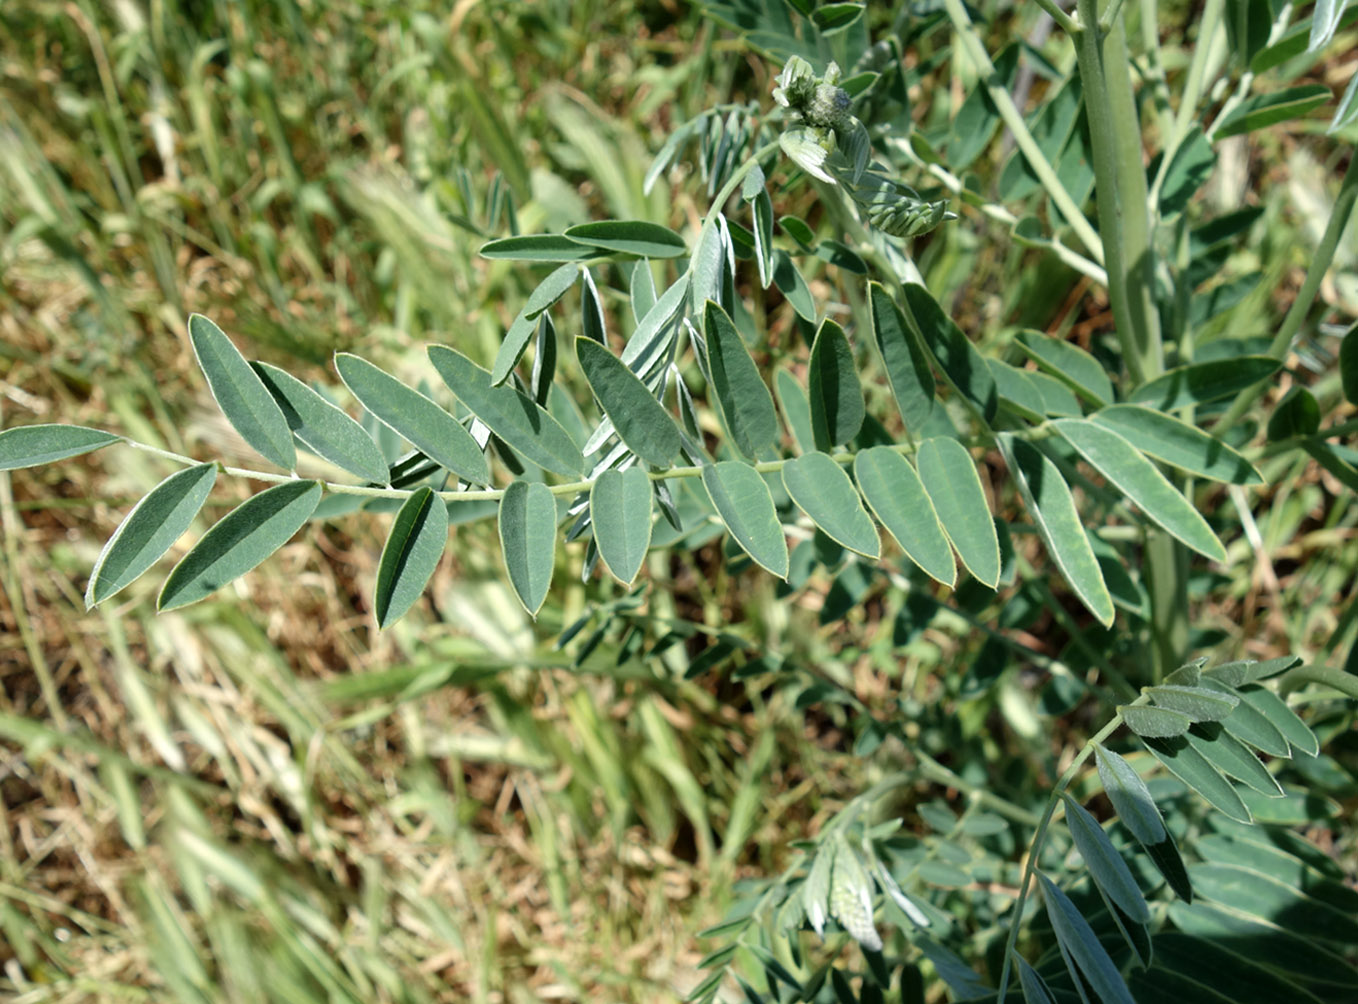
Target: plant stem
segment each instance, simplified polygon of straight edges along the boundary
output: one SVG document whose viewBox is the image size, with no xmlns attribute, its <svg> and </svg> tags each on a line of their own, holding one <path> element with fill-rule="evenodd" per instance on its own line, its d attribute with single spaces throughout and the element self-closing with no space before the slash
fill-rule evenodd
<svg viewBox="0 0 1358 1004">
<path fill-rule="evenodd" d="M 1312 257 L 1303 283 L 1267 353 L 1277 359 L 1284 358 L 1308 314 L 1333 259 L 1338 245 L 1346 229 L 1358 198 L 1358 156 L 1351 157 L 1326 228 Z M 1234 426 L 1271 382 L 1263 382 L 1242 392 L 1219 421 L 1213 432 L 1220 435 Z"/>
<path fill-rule="evenodd" d="M 911 752 L 921 767 L 921 773 L 933 781 L 953 787 L 967 794 L 997 813 L 1026 826 L 1039 826 L 1041 821 L 1037 815 L 994 794 L 988 789 L 972 784 L 918 748 Z"/>
<path fill-rule="evenodd" d="M 1299 689 L 1311 683 L 1322 684 L 1340 692 L 1349 698 L 1358 699 L 1358 676 L 1336 667 L 1316 665 L 1300 665 L 1284 673 L 1279 679 L 1279 695 L 1284 698 Z"/>
<path fill-rule="evenodd" d="M 1095 174 L 1097 207 L 1111 306 L 1126 362 L 1136 385 L 1153 378 L 1164 370 L 1158 313 L 1153 300 L 1153 251 L 1150 238 L 1149 204 L 1142 158 L 1141 133 L 1132 86 L 1124 23 L 1119 18 L 1101 41 L 1096 32 L 1084 31 L 1077 39 L 1077 58 L 1088 114 Z M 1080 17 L 1084 24 L 1097 24 L 1097 0 L 1079 0 Z"/>
<path fill-rule="evenodd" d="M 1069 34 L 1074 35 L 1080 32 L 1083 26 L 1052 0 L 1037 0 L 1038 5 L 1051 17 L 1053 21 Z"/>
<path fill-rule="evenodd" d="M 1121 726 L 1123 717 L 1119 711 L 1108 724 L 1088 740 L 1080 752 L 1062 774 L 1053 789 L 1031 845 L 1025 866 L 1023 879 L 1014 912 L 1014 917 L 1006 943 L 1002 968 L 996 1000 L 1001 1002 L 1005 999 L 1018 933 L 1022 922 L 1023 910 L 1049 826 L 1061 801 L 1062 794 L 1068 788 L 1076 773 L 1093 752 L 1094 748 Z M 1149 696 L 1143 695 L 1133 702 L 1132 707 L 1149 703 Z"/>
<path fill-rule="evenodd" d="M 1206 70 L 1212 39 L 1220 24 L 1224 0 L 1208 0 L 1200 17 L 1197 37 L 1178 109 L 1170 134 L 1164 138 L 1162 156 L 1151 190 L 1152 204 L 1158 206 L 1159 193 L 1170 165 L 1192 126 L 1200 116 L 1198 108 L 1205 88 Z M 1147 15 L 1143 7 L 1143 19 Z"/>
<path fill-rule="evenodd" d="M 1050 197 L 1088 252 L 1097 262 L 1103 263 L 1105 251 L 1099 237 L 1069 193 L 1033 137 L 1007 89 L 999 81 L 995 68 L 961 0 L 945 0 L 945 5 L 959 41 L 981 76 L 983 85 L 1026 160 Z M 1081 40 L 1095 34 L 1088 31 L 1079 31 L 1076 37 Z M 1096 24 L 1082 12 L 1081 21 L 1087 25 Z"/>
</svg>

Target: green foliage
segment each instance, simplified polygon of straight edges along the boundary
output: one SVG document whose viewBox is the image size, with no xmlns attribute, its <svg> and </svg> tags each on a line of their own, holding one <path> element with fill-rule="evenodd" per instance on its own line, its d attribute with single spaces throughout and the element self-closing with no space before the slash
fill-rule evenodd
<svg viewBox="0 0 1358 1004">
<path fill-rule="evenodd" d="M 1049 54 L 1011 40 L 992 61 L 989 40 L 959 0 L 875 15 L 863 4 L 707 4 L 751 49 L 782 63 L 770 102 L 719 103 L 674 128 L 640 183 L 643 197 L 695 146 L 705 194 L 695 233 L 671 230 L 672 218 L 561 222 L 558 233 L 517 234 L 516 198 L 498 195 L 484 226 L 460 216 L 487 261 L 557 265 L 528 289 L 497 345 L 429 345 L 427 359 L 446 387 L 406 379 L 344 351 L 333 366 L 365 420 L 281 368 L 249 360 L 214 322 L 192 313 L 186 331 L 208 387 L 227 421 L 266 460 L 289 474 L 240 470 L 152 448 L 190 467 L 169 476 L 129 511 L 95 564 L 85 601 L 92 607 L 144 574 L 194 523 L 221 472 L 273 483 L 216 521 L 168 573 L 157 604 L 160 611 L 195 603 L 258 566 L 334 500 L 395 511 L 370 596 L 381 629 L 410 612 L 443 561 L 450 526 L 494 512 L 507 584 L 532 619 L 551 593 L 564 539 L 586 582 L 598 562 L 629 591 L 651 556 L 696 553 L 721 537 L 705 573 L 779 578 L 778 596 L 829 578 L 820 623 L 845 630 L 872 601 L 893 605 L 890 641 L 847 652 L 844 663 L 890 664 L 941 614 L 982 638 L 965 665 L 931 674 L 931 702 L 906 691 L 874 710 L 848 684 L 845 668 L 806 665 L 795 651 L 763 650 L 725 627 L 663 617 L 646 585 L 623 597 L 592 584 L 590 608 L 557 638 L 581 673 L 666 666 L 638 677 L 659 693 L 675 682 L 663 657 L 711 634 L 705 649 L 683 649 L 681 676 L 721 669 L 734 680 L 771 674 L 798 711 L 834 715 L 856 756 L 906 763 L 848 800 L 813 836 L 741 888 L 690 999 L 708 1003 L 736 982 L 750 1000 L 1097 1000 L 1112 1004 L 1204 993 L 1235 1001 L 1338 999 L 1357 981 L 1358 903 L 1294 828 L 1328 819 L 1340 791 L 1320 743 L 1344 733 L 1349 706 L 1302 717 L 1285 698 L 1311 683 L 1358 697 L 1352 676 L 1293 658 L 1179 665 L 1208 633 L 1188 634 L 1203 578 L 1238 576 L 1259 536 L 1244 488 L 1290 489 L 1273 459 L 1313 457 L 1352 492 L 1355 455 L 1332 440 L 1342 396 L 1354 400 L 1355 334 L 1338 345 L 1339 388 L 1296 384 L 1274 404 L 1264 431 L 1241 416 L 1282 371 L 1352 209 L 1356 168 L 1279 335 L 1262 342 L 1235 334 L 1248 297 L 1221 307 L 1232 244 L 1253 216 L 1200 217 L 1223 139 L 1304 118 L 1331 99 L 1320 84 L 1252 92 L 1253 79 L 1287 59 L 1317 52 L 1339 30 L 1344 4 L 1317 4 L 1304 53 L 1275 52 L 1289 38 L 1286 7 L 1272 24 L 1273 4 L 1214 4 L 1176 103 L 1152 23 L 1142 35 L 1144 73 L 1134 81 L 1125 21 L 1156 13 L 1081 0 L 1074 14 L 1039 4 L 1064 32 Z M 1012 269 L 1080 275 L 1107 290 L 1114 327 L 1086 318 L 1084 346 L 1059 321 L 1015 302 L 1003 332 L 950 295 L 958 213 L 1004 223 L 1014 238 Z M 75 458 L 124 438 L 82 426 L 29 425 L 0 432 L 0 471 Z M 675 750 L 668 724 L 647 704 L 643 722 L 664 779 L 693 827 L 698 856 L 715 856 L 700 783 Z M 511 190 L 521 194 L 533 177 L 474 88 L 465 94 Z M 953 59 L 963 99 L 913 119 L 908 98 L 928 68 Z M 619 749 L 591 748 L 619 826 L 633 813 Z M 730 848 L 749 836 L 760 808 L 757 772 L 731 797 L 724 830 Z M 1235 74 L 1212 57 L 1223 6 L 1253 71 Z M 270 895 L 209 846 L 200 855 L 251 900 Z M 353 476 L 299 479 L 297 445 Z M 1158 116 L 1150 178 L 1141 170 L 1139 107 Z M 1229 94 L 1208 128 L 1192 123 L 1216 74 Z M 1031 109 L 1013 96 L 1021 72 L 1049 80 Z M 1046 722 L 1068 715 L 1078 733 L 1043 743 Z M 1213 485 L 1226 484 L 1239 522 L 1213 510 Z M 1019 151 L 1002 167 L 992 153 L 1004 125 Z M 953 792 L 962 810 L 924 797 L 924 785 Z M 1009 730 L 1020 754 L 1001 753 L 991 731 Z M 1096 193 L 1100 231 L 1084 212 Z"/>
</svg>

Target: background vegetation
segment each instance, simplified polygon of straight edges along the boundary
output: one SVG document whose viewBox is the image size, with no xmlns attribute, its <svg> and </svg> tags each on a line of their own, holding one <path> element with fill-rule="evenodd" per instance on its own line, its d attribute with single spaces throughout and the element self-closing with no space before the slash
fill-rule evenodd
<svg viewBox="0 0 1358 1004">
<path fill-rule="evenodd" d="M 776 874 L 838 808 L 904 756 L 863 725 L 902 718 L 957 754 L 953 767 L 980 785 L 989 768 L 1040 803 L 1046 757 L 1098 727 L 1076 704 L 1086 672 L 1106 662 L 1040 583 L 1008 603 L 995 632 L 972 629 L 994 596 L 960 594 L 942 610 L 931 595 L 834 572 L 812 559 L 792 588 L 727 565 L 720 544 L 697 538 L 651 562 L 647 630 L 669 617 L 676 635 L 662 651 L 629 618 L 627 596 L 562 573 L 535 625 L 503 585 L 493 524 L 468 523 L 421 605 L 392 631 L 377 633 L 368 603 L 384 526 L 370 516 L 318 523 L 257 572 L 193 609 L 154 617 L 147 582 L 100 611 L 83 612 L 82 581 L 122 513 L 171 469 L 138 452 L 0 476 L 4 553 L 0 621 L 0 990 L 24 1000 L 657 1000 L 688 991 L 700 981 L 698 930 L 723 917 L 742 878 Z M 645 194 L 644 171 L 673 126 L 730 95 L 768 102 L 773 69 L 697 11 L 678 3 L 241 4 L 32 3 L 0 12 L 0 266 L 0 425 L 61 421 L 97 425 L 195 457 L 247 457 L 199 380 L 182 326 L 188 311 L 207 313 L 249 350 L 304 377 L 322 375 L 334 350 L 355 349 L 398 372 L 417 373 L 422 340 L 447 341 L 489 358 L 534 281 L 522 270 L 475 255 L 483 240 L 509 230 L 554 231 L 595 216 L 660 220 L 687 231 L 707 208 L 702 188 L 680 167 Z M 1242 525 L 1221 570 L 1193 579 L 1193 650 L 1257 659 L 1287 652 L 1340 661 L 1358 625 L 1352 491 L 1311 463 L 1284 458 L 1264 491 L 1205 496 Z M 1267 280 L 1221 315 L 1243 337 L 1272 334 L 1319 238 L 1347 151 L 1313 137 L 1320 120 L 1227 146 L 1204 198 L 1218 212 L 1257 198 L 1260 216 L 1225 265 L 1228 279 L 1263 271 Z M 1025 325 L 1083 342 L 1108 326 L 1107 306 L 1080 276 L 1031 253 L 981 213 L 958 206 L 963 218 L 919 245 L 921 270 L 964 329 L 986 339 Z M 1294 818 L 1352 875 L 1355 754 L 1347 716 L 1328 721 L 1329 754 L 1303 763 L 1336 801 Z M 940 135 L 959 112 L 950 51 L 917 51 L 911 115 Z M 1305 338 L 1290 369 L 1328 402 L 1339 398 L 1331 327 Z M 1346 243 L 1321 294 L 1334 321 L 1358 316 L 1358 252 Z M 1342 56 L 1296 66 L 1295 78 L 1342 87 L 1354 66 Z M 902 811 L 958 798 L 945 774 L 902 793 Z M 772 345 L 798 346 L 794 312 L 777 304 L 765 319 Z M 613 619 L 591 621 L 564 650 L 552 642 L 583 614 L 611 602 Z M 815 674 L 782 673 L 761 654 L 793 651 Z M 812 274 L 817 298 L 838 297 L 835 271 Z M 641 645 L 670 670 L 661 683 L 642 670 Z M 826 680 L 854 696 L 852 705 L 820 704 Z M 957 887 L 972 894 L 995 880 L 961 871 Z M 821 225 L 813 196 L 787 208 Z M 1004 164 L 983 158 L 970 168 L 988 178 Z M 1353 50 L 1348 28 L 1330 52 Z"/>
</svg>

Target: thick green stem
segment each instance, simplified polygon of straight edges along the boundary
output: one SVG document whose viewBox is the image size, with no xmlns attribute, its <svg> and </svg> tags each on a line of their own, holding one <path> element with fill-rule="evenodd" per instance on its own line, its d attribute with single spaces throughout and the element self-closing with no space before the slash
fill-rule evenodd
<svg viewBox="0 0 1358 1004">
<path fill-rule="evenodd" d="M 1292 693 L 1308 684 L 1315 683 L 1330 687 L 1350 698 L 1358 699 L 1358 677 L 1340 668 L 1317 665 L 1302 665 L 1285 672 L 1279 680 L 1279 695 L 1285 698 Z"/>
<path fill-rule="evenodd" d="M 1142 158 L 1141 132 L 1132 85 L 1124 24 L 1119 18 L 1101 40 L 1095 31 L 1085 30 L 1077 37 L 1077 57 L 1089 120 L 1095 175 L 1097 208 L 1112 311 L 1126 362 L 1136 384 L 1143 383 L 1164 371 L 1159 320 L 1153 297 L 1154 268 L 1148 195 Z M 1097 0 L 1079 0 L 1080 21 L 1087 25 L 1098 24 Z"/>
<path fill-rule="evenodd" d="M 945 0 L 945 5 L 960 44 L 975 65 L 988 94 L 1032 170 L 1058 209 L 1092 257 L 1101 263 L 1106 249 L 1035 140 L 1008 90 L 1000 83 L 994 66 L 961 0 Z M 1086 25 L 1096 24 L 1081 11 L 1081 20 Z M 1078 37 L 1088 36 L 1090 31 L 1080 31 Z"/>
</svg>

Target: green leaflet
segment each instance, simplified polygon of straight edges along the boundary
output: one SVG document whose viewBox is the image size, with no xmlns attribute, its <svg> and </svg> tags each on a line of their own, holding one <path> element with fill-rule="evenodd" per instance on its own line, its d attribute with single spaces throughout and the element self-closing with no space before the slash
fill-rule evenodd
<svg viewBox="0 0 1358 1004">
<path fill-rule="evenodd" d="M 1315 435 L 1319 428 L 1321 415 L 1319 405 L 1314 395 L 1307 387 L 1293 385 L 1285 394 L 1276 406 L 1267 423 L 1267 435 L 1269 440 L 1275 442 L 1293 437 Z"/>
<path fill-rule="evenodd" d="M 1160 843 L 1166 834 L 1161 816 L 1142 778 L 1124 758 L 1096 743 L 1094 749 L 1100 780 L 1119 817 L 1138 841 L 1147 846 Z"/>
<path fill-rule="evenodd" d="M 483 258 L 539 262 L 576 262 L 599 256 L 598 249 L 561 235 L 551 234 L 534 234 L 517 236 L 491 241 L 481 246 L 479 253 Z"/>
<path fill-rule="evenodd" d="M 1195 887 L 1207 898 L 1248 915 L 1280 923 L 1293 933 L 1306 938 L 1348 944 L 1358 943 L 1358 922 L 1351 914 L 1321 901 L 1267 873 L 1238 865 L 1215 862 L 1203 862 L 1190 866 L 1189 872 Z"/>
<path fill-rule="evenodd" d="M 1252 816 L 1233 786 L 1185 737 L 1157 738 L 1142 736 L 1146 746 L 1161 763 L 1219 811 L 1231 818 L 1246 823 L 1252 822 Z"/>
<path fill-rule="evenodd" d="M 918 437 L 934 405 L 936 383 L 929 361 L 894 300 L 881 284 L 874 281 L 868 283 L 868 298 L 875 339 L 883 360 L 893 394 L 906 425 L 907 434 Z"/>
<path fill-rule="evenodd" d="M 1251 660 L 1223 663 L 1206 670 L 1203 675 L 1234 688 L 1238 688 L 1286 671 L 1302 661 L 1299 656 L 1289 655 L 1259 662 Z"/>
<path fill-rule="evenodd" d="M 1091 415 L 1090 420 L 1116 432 L 1143 453 L 1193 474 L 1219 481 L 1240 484 L 1263 484 L 1263 477 L 1243 456 L 1222 441 L 1177 418 L 1141 405 L 1114 405 Z"/>
<path fill-rule="evenodd" d="M 1136 1004 L 1126 987 L 1117 969 L 1080 911 L 1059 888 L 1040 872 L 1036 872 L 1042 887 L 1048 915 L 1055 935 L 1062 948 L 1069 968 L 1073 964 L 1072 979 L 1085 978 L 1103 1004 Z"/>
<path fill-rule="evenodd" d="M 992 589 L 998 585 L 1001 568 L 999 545 L 993 519 L 972 456 L 955 440 L 938 436 L 920 444 L 916 459 L 920 479 L 931 500 L 934 512 L 965 567 L 981 582 Z"/>
<path fill-rule="evenodd" d="M 974 405 L 987 423 L 993 420 L 998 407 L 998 390 L 985 359 L 922 285 L 908 284 L 903 288 L 907 307 L 926 345 L 937 360 L 943 372 L 955 389 Z"/>
<path fill-rule="evenodd" d="M 590 512 L 593 536 L 601 558 L 610 572 L 623 584 L 630 586 L 640 570 L 651 541 L 653 492 L 650 480 L 641 468 L 632 467 L 622 471 L 614 469 L 603 472 L 597 479 L 590 492 Z"/>
<path fill-rule="evenodd" d="M 1079 417 L 1082 413 L 1082 408 L 1074 393 L 1062 382 L 1039 370 L 1035 371 L 1023 371 L 1023 373 L 1037 387 L 1043 398 L 1045 414 L 1054 417 Z"/>
<path fill-rule="evenodd" d="M 1184 544 L 1213 560 L 1225 561 L 1225 549 L 1200 513 L 1160 472 L 1154 465 L 1118 434 L 1103 426 L 1084 419 L 1060 419 L 1052 423 L 1057 432 L 1078 451 L 1090 465 L 1100 472 L 1150 519 Z"/>
<path fill-rule="evenodd" d="M 1318 755 L 1319 743 L 1313 732 L 1287 705 L 1277 694 L 1264 688 L 1251 686 L 1238 691 L 1241 700 L 1252 707 L 1267 719 L 1287 740 L 1294 747 L 1311 756 Z"/>
<path fill-rule="evenodd" d="M 213 395 L 224 415 L 245 441 L 269 461 L 287 470 L 292 470 L 297 464 L 291 431 L 281 409 L 255 372 L 219 327 L 203 315 L 193 313 L 188 322 L 190 341 Z"/>
<path fill-rule="evenodd" d="M 758 455 L 777 441 L 779 428 L 772 397 L 732 320 L 718 304 L 709 300 L 704 308 L 704 332 L 706 339 L 707 359 L 713 390 L 725 424 L 737 449 L 749 459 L 757 459 Z"/>
<path fill-rule="evenodd" d="M 880 552 L 880 542 L 875 526 L 860 502 L 858 493 L 848 475 L 838 463 L 824 453 L 814 452 L 786 462 L 781 473 L 787 493 L 823 532 L 842 545 L 870 559 L 876 559 Z"/>
<path fill-rule="evenodd" d="M 1150 913 L 1142 892 L 1123 858 L 1118 852 L 1097 820 L 1066 793 L 1062 793 L 1066 808 L 1067 824 L 1077 848 L 1089 869 L 1092 877 L 1112 902 L 1135 923 L 1145 924 L 1150 922 Z"/>
<path fill-rule="evenodd" d="M 503 384 L 518 363 L 532 338 L 537 327 L 535 320 L 560 299 L 578 279 L 581 271 L 577 265 L 565 264 L 553 271 L 536 287 L 515 319 L 501 344 L 491 369 L 491 382 L 497 386 Z"/>
<path fill-rule="evenodd" d="M 1320 999 L 1261 963 L 1252 952 L 1249 959 L 1225 946 L 1230 944 L 1230 939 L 1222 939 L 1225 943 L 1175 932 L 1163 931 L 1154 938 L 1156 969 L 1180 974 L 1219 991 L 1228 1000 L 1286 1001 L 1290 1004 L 1321 1004 Z M 1245 952 L 1249 949 L 1235 946 Z"/>
<path fill-rule="evenodd" d="M 1272 756 L 1291 758 L 1291 747 L 1278 729 L 1247 701 L 1240 700 L 1234 710 L 1220 723 L 1230 735 Z M 1204 677 L 1201 683 L 1204 687 L 1238 697 L 1232 689 L 1210 677 Z"/>
<path fill-rule="evenodd" d="M 279 405 L 290 429 L 299 441 L 318 456 L 369 482 L 380 484 L 388 484 L 389 473 L 386 461 L 380 449 L 360 424 L 313 389 L 283 370 L 264 362 L 255 362 L 250 365 Z"/>
<path fill-rule="evenodd" d="M 999 442 L 1016 484 L 1043 541 L 1064 577 L 1087 608 L 1105 627 L 1112 624 L 1115 614 L 1111 598 L 1088 540 L 1069 489 L 1054 463 L 1031 444 L 1007 434 L 1001 434 Z"/>
<path fill-rule="evenodd" d="M 1105 367 L 1087 352 L 1074 344 L 1034 331 L 1024 331 L 1017 337 L 1017 343 L 1027 356 L 1035 361 L 1041 369 L 1069 387 L 1096 407 L 1102 407 L 1114 402 L 1114 391 Z"/>
<path fill-rule="evenodd" d="M 802 319 L 810 323 L 815 323 L 817 316 L 815 302 L 808 285 L 788 254 L 779 248 L 773 251 L 773 281 L 796 312 Z"/>
<path fill-rule="evenodd" d="M 987 364 L 995 381 L 1001 405 L 1031 422 L 1041 422 L 1047 413 L 1046 401 L 1033 373 L 1015 367 L 996 359 L 987 359 Z"/>
<path fill-rule="evenodd" d="M 1332 95 L 1327 87 L 1317 84 L 1290 87 L 1277 92 L 1253 95 L 1242 102 L 1217 124 L 1212 137 L 1214 141 L 1262 128 L 1303 116 L 1328 102 Z"/>
<path fill-rule="evenodd" d="M 1189 742 L 1213 767 L 1223 774 L 1239 781 L 1255 791 L 1269 798 L 1283 797 L 1284 792 L 1278 783 L 1254 754 L 1222 727 L 1222 723 L 1213 722 L 1198 724 L 1185 735 Z"/>
<path fill-rule="evenodd" d="M 646 258 L 669 258 L 681 256 L 687 252 L 685 241 L 680 235 L 664 226 L 640 220 L 624 221 L 609 220 L 585 223 L 565 230 L 565 236 L 571 241 L 612 252 L 634 255 Z"/>
<path fill-rule="evenodd" d="M 1129 728 L 1138 735 L 1144 737 L 1169 738 L 1180 736 L 1188 730 L 1194 720 L 1190 716 L 1178 710 L 1142 705 L 1124 705 L 1117 708 Z"/>
<path fill-rule="evenodd" d="M 854 462 L 854 476 L 868 505 L 909 558 L 929 576 L 950 588 L 956 584 L 956 567 L 952 552 L 928 494 L 914 469 L 905 458 L 889 447 L 877 446 L 860 452 Z"/>
<path fill-rule="evenodd" d="M 805 393 L 795 377 L 785 369 L 780 367 L 775 374 L 775 386 L 779 405 L 783 412 L 786 423 L 793 436 L 797 448 L 804 453 L 815 450 L 814 434 L 812 429 L 810 409 Z"/>
<path fill-rule="evenodd" d="M 812 347 L 809 360 L 809 401 L 816 448 L 823 451 L 831 450 L 837 445 L 850 443 L 857 435 L 865 418 L 865 405 L 852 350 L 842 328 L 828 318 L 820 326 Z"/>
<path fill-rule="evenodd" d="M 5 471 L 33 467 L 95 451 L 123 438 L 114 434 L 86 427 L 60 424 L 38 424 L 12 428 L 0 432 L 0 471 Z"/>
<path fill-rule="evenodd" d="M 1281 362 L 1268 356 L 1241 356 L 1189 365 L 1170 370 L 1136 389 L 1129 399 L 1132 404 L 1142 404 L 1165 411 L 1213 401 L 1230 396 L 1270 376 L 1281 366 Z"/>
<path fill-rule="evenodd" d="M 606 341 L 605 320 L 600 296 L 588 269 L 583 269 L 582 274 L 581 309 L 582 335 L 602 343 Z"/>
<path fill-rule="evenodd" d="M 1308 985 L 1323 984 L 1350 991 L 1358 980 L 1358 972 L 1348 962 L 1313 939 L 1301 937 L 1288 930 L 1284 920 L 1225 910 L 1202 902 L 1190 908 L 1182 904 L 1170 904 L 1169 916 L 1175 927 L 1183 932 L 1222 942 L 1275 970 L 1295 974 Z"/>
<path fill-rule="evenodd" d="M 473 484 L 487 484 L 490 479 L 489 466 L 481 449 L 458 421 L 431 400 L 366 360 L 347 353 L 337 353 L 335 359 L 336 369 L 346 385 L 362 405 L 377 419 L 403 437 L 432 460 Z"/>
<path fill-rule="evenodd" d="M 657 296 L 652 269 L 649 261 L 643 259 L 634 262 L 629 275 L 629 290 L 630 306 L 634 323 L 639 324 L 656 302 Z"/>
<path fill-rule="evenodd" d="M 554 564 L 557 508 L 555 498 L 543 483 L 515 480 L 506 488 L 499 507 L 498 528 L 504 561 L 514 592 L 528 613 L 535 618 L 544 601 L 550 585 Z"/>
<path fill-rule="evenodd" d="M 1358 324 L 1354 324 L 1343 337 L 1340 345 L 1339 358 L 1341 381 L 1344 396 L 1350 403 L 1358 404 Z"/>
<path fill-rule="evenodd" d="M 424 486 L 410 495 L 397 513 L 381 555 L 374 593 L 374 609 L 379 627 L 385 629 L 405 614 L 419 598 L 438 564 L 447 543 L 449 521 L 447 506 L 431 488 Z"/>
<path fill-rule="evenodd" d="M 604 412 L 612 422 L 620 438 L 638 457 L 655 467 L 669 467 L 681 444 L 679 432 L 672 419 L 637 376 L 604 346 L 587 338 L 576 338 L 576 352 L 585 375 Z"/>
<path fill-rule="evenodd" d="M 1014 965 L 1018 973 L 1025 1004 L 1055 1004 L 1050 991 L 1043 979 L 1022 956 L 1015 951 L 1013 955 Z"/>
<path fill-rule="evenodd" d="M 459 352 L 444 346 L 432 345 L 428 347 L 429 358 L 445 383 L 470 411 L 497 436 L 526 459 L 546 470 L 565 475 L 581 475 L 585 469 L 585 460 L 580 450 L 561 424 L 531 398 L 511 385 L 492 386 L 492 375 Z"/>
<path fill-rule="evenodd" d="M 321 485 L 315 481 L 299 480 L 286 482 L 252 496 L 211 527 L 198 542 L 172 569 L 159 594 L 157 605 L 159 611 L 173 610 L 201 600 L 226 584 L 253 569 L 286 543 L 310 518 L 322 496 Z"/>
<path fill-rule="evenodd" d="M 762 476 L 750 465 L 734 461 L 724 461 L 703 467 L 702 481 L 718 514 L 736 542 L 758 564 L 779 577 L 786 579 L 789 559 L 785 536 L 769 489 Z"/>
<path fill-rule="evenodd" d="M 699 243 L 693 254 L 690 266 L 693 312 L 698 315 L 707 299 L 720 302 L 726 258 L 726 246 L 719 226 L 714 224 L 710 227 L 704 227 L 700 234 Z"/>
<path fill-rule="evenodd" d="M 673 338 L 669 328 L 670 323 L 682 308 L 685 295 L 688 290 L 688 279 L 684 275 L 663 294 L 645 314 L 624 346 L 621 359 L 634 373 L 647 374 L 654 364 L 664 356 Z"/>
<path fill-rule="evenodd" d="M 1178 685 L 1163 685 L 1147 688 L 1145 692 L 1150 695 L 1156 706 L 1176 711 L 1187 716 L 1194 723 L 1219 721 L 1229 716 L 1240 701 L 1235 695 L 1198 687 Z"/>
<path fill-rule="evenodd" d="M 752 203 L 753 229 L 755 240 L 755 253 L 761 288 L 766 289 L 773 280 L 773 213 L 772 202 L 766 190 L 762 186 Z"/>
<path fill-rule="evenodd" d="M 164 480 L 139 501 L 123 520 L 103 548 L 91 574 L 85 596 L 87 609 L 107 600 L 148 570 L 188 528 L 206 500 L 216 480 L 217 468 L 213 462 L 175 472 Z"/>
</svg>

